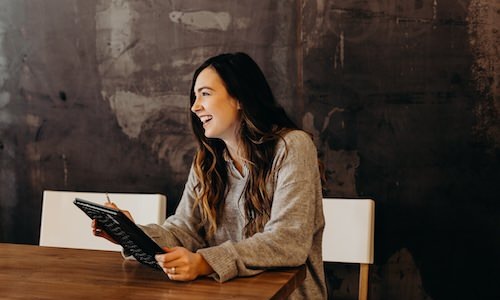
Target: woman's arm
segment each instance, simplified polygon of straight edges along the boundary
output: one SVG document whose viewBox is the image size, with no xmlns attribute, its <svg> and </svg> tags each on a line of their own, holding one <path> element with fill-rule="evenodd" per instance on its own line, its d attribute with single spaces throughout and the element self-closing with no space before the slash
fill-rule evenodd
<svg viewBox="0 0 500 300">
<path fill-rule="evenodd" d="M 191 251 L 195 251 L 200 248 L 207 246 L 205 240 L 202 235 L 203 227 L 201 223 L 201 218 L 198 209 L 193 209 L 195 198 L 195 192 L 194 188 L 197 181 L 192 165 L 188 177 L 181 199 L 174 215 L 168 217 L 162 225 L 154 224 L 140 225 L 141 229 L 162 247 L 170 247 L 181 246 Z"/>
</svg>

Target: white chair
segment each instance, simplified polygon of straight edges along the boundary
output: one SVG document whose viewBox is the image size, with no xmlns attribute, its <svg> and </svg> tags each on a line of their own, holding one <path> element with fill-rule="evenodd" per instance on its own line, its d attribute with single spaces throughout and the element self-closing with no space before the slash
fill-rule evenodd
<svg viewBox="0 0 500 300">
<path fill-rule="evenodd" d="M 86 214 L 73 204 L 74 198 L 79 198 L 102 204 L 106 201 L 106 193 L 82 192 L 60 191 L 50 191 L 46 190 L 43 194 L 42 216 L 41 220 L 40 237 L 39 246 L 46 246 L 72 248 L 102 250 L 121 251 L 121 246 L 112 243 L 102 238 L 96 237 L 92 234 L 91 225 L 91 220 Z M 166 196 L 159 194 L 142 194 L 108 193 L 110 200 L 122 209 L 130 211 L 136 223 L 141 224 L 155 223 L 162 224 L 166 216 Z"/>
<path fill-rule="evenodd" d="M 323 209 L 326 223 L 323 235 L 323 261 L 328 262 L 353 263 L 360 264 L 359 279 L 359 289 L 358 296 L 360 300 L 366 300 L 368 295 L 369 264 L 373 264 L 374 250 L 374 220 L 375 204 L 374 200 L 368 199 L 348 199 L 326 198 L 323 201 Z"/>
</svg>

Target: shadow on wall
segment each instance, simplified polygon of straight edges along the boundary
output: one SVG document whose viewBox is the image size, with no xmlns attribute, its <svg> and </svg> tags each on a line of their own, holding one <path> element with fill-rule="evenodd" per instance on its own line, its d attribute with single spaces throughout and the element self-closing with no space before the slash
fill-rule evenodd
<svg viewBox="0 0 500 300">
<path fill-rule="evenodd" d="M 318 148 L 319 157 L 325 167 L 325 171 L 326 181 L 323 187 L 325 195 L 334 195 L 338 197 L 354 198 L 358 196 L 356 188 L 356 173 L 360 163 L 360 159 L 353 140 L 353 122 L 349 122 L 354 114 L 342 108 L 333 107 L 322 120 L 321 118 L 322 114 L 318 113 L 306 112 L 302 120 L 302 128 L 313 135 L 313 138 Z"/>
<path fill-rule="evenodd" d="M 393 299 L 416 300 L 433 300 L 424 290 L 419 270 L 416 265 L 411 254 L 407 249 L 403 248 L 388 259 L 387 263 L 381 266 L 374 265 L 370 267 L 369 291 L 368 295 L 369 299 Z M 359 271 L 359 266 L 355 264 L 325 263 L 325 273 L 327 277 L 327 285 L 329 293 L 329 299 L 336 300 L 356 300 L 358 291 L 359 281 L 358 273 Z"/>
</svg>

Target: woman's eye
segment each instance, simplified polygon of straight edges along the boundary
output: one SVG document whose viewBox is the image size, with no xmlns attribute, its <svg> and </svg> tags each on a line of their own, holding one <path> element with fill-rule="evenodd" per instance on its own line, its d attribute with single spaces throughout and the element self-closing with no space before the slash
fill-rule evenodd
<svg viewBox="0 0 500 300">
<path fill-rule="evenodd" d="M 208 92 L 202 92 L 202 94 L 201 92 L 202 96 L 208 96 L 211 94 Z"/>
</svg>

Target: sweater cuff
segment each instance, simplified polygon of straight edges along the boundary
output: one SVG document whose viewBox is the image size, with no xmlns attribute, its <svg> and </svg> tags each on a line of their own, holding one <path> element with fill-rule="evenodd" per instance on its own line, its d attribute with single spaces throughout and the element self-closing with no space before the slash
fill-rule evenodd
<svg viewBox="0 0 500 300">
<path fill-rule="evenodd" d="M 224 282 L 238 276 L 238 269 L 236 264 L 237 256 L 234 249 L 229 241 L 217 246 L 200 249 L 196 252 L 203 256 L 207 263 L 211 266 L 215 273 L 210 276 L 219 282 Z"/>
</svg>

